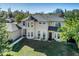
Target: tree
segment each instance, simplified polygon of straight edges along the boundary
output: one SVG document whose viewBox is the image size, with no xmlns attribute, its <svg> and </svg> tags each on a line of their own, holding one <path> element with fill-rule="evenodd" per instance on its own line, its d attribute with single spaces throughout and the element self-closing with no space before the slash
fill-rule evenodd
<svg viewBox="0 0 79 59">
<path fill-rule="evenodd" d="M 65 23 L 64 27 L 61 28 L 62 32 L 61 34 L 61 38 L 67 41 L 67 40 L 74 39 L 76 42 L 78 46 L 79 49 L 79 17 L 78 13 L 76 13 L 72 11 L 67 11 L 65 14 L 65 22 L 63 23 Z M 79 12 L 79 11 L 78 10 L 78 12 Z"/>
<path fill-rule="evenodd" d="M 55 11 L 55 13 L 59 14 L 63 14 L 64 13 L 62 9 L 58 9 L 58 7 Z"/>
<path fill-rule="evenodd" d="M 0 17 L 0 55 L 2 55 L 6 52 L 10 51 L 10 50 L 8 42 L 8 32 L 6 30 L 6 25 L 5 20 Z"/>
<path fill-rule="evenodd" d="M 23 19 L 30 15 L 31 14 L 19 13 L 17 14 L 16 14 L 15 18 L 17 23 L 18 23 Z"/>
<path fill-rule="evenodd" d="M 57 8 L 54 12 L 56 14 L 61 17 L 65 16 L 64 15 L 64 13 L 62 9 Z"/>
</svg>

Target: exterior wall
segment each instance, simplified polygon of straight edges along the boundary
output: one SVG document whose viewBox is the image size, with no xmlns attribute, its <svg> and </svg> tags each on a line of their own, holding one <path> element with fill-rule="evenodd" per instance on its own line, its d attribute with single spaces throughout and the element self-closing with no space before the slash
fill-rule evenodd
<svg viewBox="0 0 79 59">
<path fill-rule="evenodd" d="M 28 20 L 30 21 L 26 21 L 27 25 L 26 29 L 27 27 L 26 31 L 26 35 L 27 39 L 34 39 L 35 35 L 34 34 L 35 30 L 34 25 L 34 21 L 32 20 Z"/>
<path fill-rule="evenodd" d="M 27 24 L 25 20 L 25 26 L 23 25 L 23 21 L 21 21 L 18 25 L 22 28 L 21 31 L 21 36 L 25 35 L 24 34 L 24 29 L 28 28 L 27 27 Z"/>
<path fill-rule="evenodd" d="M 51 31 L 52 35 L 52 39 L 56 39 L 55 40 L 60 42 L 61 40 L 60 36 L 60 32 L 55 31 Z M 58 22 L 49 22 L 49 26 L 56 26 L 56 23 L 60 23 Z M 64 25 L 64 21 L 60 21 L 61 27 L 65 26 Z"/>
<path fill-rule="evenodd" d="M 63 25 L 64 27 L 64 21 L 52 21 L 48 23 L 50 27 L 51 26 L 56 26 L 57 23 L 60 23 L 62 27 Z"/>
<path fill-rule="evenodd" d="M 25 23 L 26 34 L 26 38 L 29 39 L 40 40 L 44 39 L 43 38 L 43 33 L 45 33 L 45 37 L 46 39 L 44 40 L 48 40 L 48 22 L 43 22 L 45 23 L 44 25 L 42 21 L 41 20 L 41 25 L 39 22 L 32 20 L 26 20 Z M 38 33 L 40 30 L 40 38 L 38 39 Z M 19 25 L 23 27 L 23 23 L 22 21 Z M 21 32 L 22 34 L 23 35 L 24 30 L 23 28 Z M 33 37 L 32 35 L 33 32 Z"/>
<path fill-rule="evenodd" d="M 21 30 L 16 30 L 18 31 L 10 32 L 9 33 L 9 39 L 14 40 L 21 36 Z"/>
<path fill-rule="evenodd" d="M 59 42 L 61 41 L 60 34 L 60 32 L 54 32 L 54 37 L 55 35 L 54 39 Z"/>
<path fill-rule="evenodd" d="M 36 22 L 35 25 L 35 29 L 36 27 L 35 32 L 36 40 L 45 40 L 44 41 L 48 40 L 48 22 Z M 38 39 L 38 32 L 40 32 L 39 35 L 40 33 L 40 38 Z M 43 39 L 43 34 L 45 34 L 45 39 Z M 40 23 L 41 23 L 41 24 L 40 25 Z M 45 23 L 45 24 L 44 25 L 44 23 Z"/>
<path fill-rule="evenodd" d="M 37 22 L 39 21 L 30 20 L 26 20 L 25 22 L 25 26 L 23 25 L 23 21 L 19 24 L 21 27 L 25 27 L 26 28 L 22 28 L 21 35 L 25 34 L 24 33 L 24 29 L 26 29 L 26 38 L 29 39 L 40 40 L 44 40 L 44 41 L 48 40 L 49 37 L 48 26 L 56 26 L 56 23 L 59 23 L 54 21 L 54 22 L 41 21 Z M 58 37 L 59 32 L 53 31 L 52 32 L 52 39 L 55 39 L 56 41 L 60 41 L 60 39 Z M 61 27 L 64 26 L 64 22 L 62 21 L 60 21 Z M 38 32 L 40 32 L 40 38 L 38 38 Z M 43 39 L 43 32 L 45 35 L 45 39 Z M 33 32 L 33 36 L 31 36 L 32 34 Z M 40 23 L 41 23 L 41 24 L 40 25 Z M 44 25 L 44 23 L 45 23 L 45 24 Z M 50 24 L 49 25 L 49 23 L 50 23 Z"/>
<path fill-rule="evenodd" d="M 53 39 L 59 42 L 62 41 L 60 37 L 60 32 L 52 31 L 48 31 L 52 33 L 52 39 Z"/>
<path fill-rule="evenodd" d="M 28 25 L 26 30 L 27 30 L 26 38 L 27 37 L 29 39 L 34 39 L 35 38 L 35 34 L 33 33 L 35 33 L 35 29 L 34 22 L 33 20 L 29 20 L 28 22 L 27 20 L 27 25 Z"/>
<path fill-rule="evenodd" d="M 26 38 L 29 39 L 34 39 L 35 35 L 34 34 L 35 28 L 34 30 L 35 25 L 34 27 L 34 21 L 32 20 L 25 20 L 24 23 L 25 21 L 25 25 L 23 25 L 23 20 L 20 24 L 22 27 L 22 32 L 21 32 L 23 36 L 24 33 L 25 28 L 26 30 Z M 23 27 L 24 27 L 24 28 L 23 29 Z M 32 34 L 33 34 L 33 35 L 32 36 Z"/>
</svg>

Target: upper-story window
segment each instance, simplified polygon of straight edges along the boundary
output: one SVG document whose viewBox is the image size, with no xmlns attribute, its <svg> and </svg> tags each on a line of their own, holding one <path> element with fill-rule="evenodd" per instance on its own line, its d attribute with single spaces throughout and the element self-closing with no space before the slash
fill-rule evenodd
<svg viewBox="0 0 79 59">
<path fill-rule="evenodd" d="M 30 23 L 33 24 L 33 22 Z"/>
<path fill-rule="evenodd" d="M 23 21 L 23 25 L 25 25 L 25 21 Z"/>
<path fill-rule="evenodd" d="M 45 22 L 39 22 L 39 24 L 45 24 Z"/>
<path fill-rule="evenodd" d="M 28 21 L 28 27 L 33 27 L 33 22 L 29 23 Z"/>
<path fill-rule="evenodd" d="M 42 23 L 45 24 L 45 22 Z"/>
<path fill-rule="evenodd" d="M 52 24 L 52 22 L 51 22 L 48 23 L 50 27 Z"/>
<path fill-rule="evenodd" d="M 33 27 L 33 22 L 31 22 L 31 27 Z"/>
<path fill-rule="evenodd" d="M 60 22 L 56 22 L 55 26 L 57 27 L 61 27 L 61 23 Z"/>
<path fill-rule="evenodd" d="M 30 26 L 33 27 L 33 24 Z"/>
<path fill-rule="evenodd" d="M 41 24 L 41 22 L 38 23 Z"/>
<path fill-rule="evenodd" d="M 29 21 L 28 23 L 28 28 L 29 26 Z"/>
</svg>

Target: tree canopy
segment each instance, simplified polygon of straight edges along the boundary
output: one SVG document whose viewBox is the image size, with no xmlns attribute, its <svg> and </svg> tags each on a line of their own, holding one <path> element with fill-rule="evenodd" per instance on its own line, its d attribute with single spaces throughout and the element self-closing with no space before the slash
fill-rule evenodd
<svg viewBox="0 0 79 59">
<path fill-rule="evenodd" d="M 66 40 L 70 40 L 68 39 L 73 38 L 76 42 L 78 45 L 79 41 L 79 14 L 78 13 L 79 11 L 72 11 L 74 10 L 65 12 L 65 18 L 64 27 L 61 28 L 62 31 L 61 35 L 62 39 Z"/>
<path fill-rule="evenodd" d="M 62 9 L 58 9 L 58 7 L 55 11 L 55 13 L 59 14 L 63 14 L 64 13 Z"/>
<path fill-rule="evenodd" d="M 6 31 L 6 27 L 5 18 L 4 20 L 1 16 L 0 19 L 0 55 L 2 55 L 6 52 L 10 51 L 10 50 L 8 42 L 8 32 Z"/>
<path fill-rule="evenodd" d="M 56 14 L 61 17 L 65 16 L 64 15 L 64 11 L 61 9 L 57 8 L 54 12 L 54 14 Z"/>
<path fill-rule="evenodd" d="M 18 21 L 18 24 L 21 20 L 29 16 L 29 14 L 23 13 L 17 13 L 15 17 L 17 23 Z"/>
</svg>

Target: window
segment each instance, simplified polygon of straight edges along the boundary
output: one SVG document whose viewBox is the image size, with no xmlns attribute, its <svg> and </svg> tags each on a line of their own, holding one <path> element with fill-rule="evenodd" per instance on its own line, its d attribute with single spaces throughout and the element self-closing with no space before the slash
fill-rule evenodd
<svg viewBox="0 0 79 59">
<path fill-rule="evenodd" d="M 26 29 L 24 29 L 24 35 L 26 35 Z"/>
<path fill-rule="evenodd" d="M 33 37 L 33 32 L 31 32 L 31 37 Z"/>
<path fill-rule="evenodd" d="M 33 22 L 31 22 L 31 27 L 33 27 Z"/>
<path fill-rule="evenodd" d="M 59 22 L 58 21 L 55 25 L 57 26 L 55 27 L 61 27 L 61 23 Z"/>
<path fill-rule="evenodd" d="M 55 39 L 56 37 L 56 32 L 55 34 Z"/>
<path fill-rule="evenodd" d="M 30 23 L 33 24 L 33 22 Z"/>
<path fill-rule="evenodd" d="M 40 31 L 38 31 L 38 39 L 40 39 Z"/>
<path fill-rule="evenodd" d="M 43 33 L 43 39 L 45 39 L 45 33 Z"/>
<path fill-rule="evenodd" d="M 61 27 L 61 23 L 59 21 L 58 26 Z"/>
<path fill-rule="evenodd" d="M 25 21 L 23 21 L 23 25 L 25 25 Z"/>
<path fill-rule="evenodd" d="M 30 26 L 33 27 L 33 24 Z"/>
<path fill-rule="evenodd" d="M 60 39 L 60 35 L 58 33 L 58 39 Z"/>
<path fill-rule="evenodd" d="M 45 24 L 45 22 L 42 23 Z"/>
<path fill-rule="evenodd" d="M 28 22 L 28 26 L 29 28 L 29 24 Z"/>
<path fill-rule="evenodd" d="M 30 37 L 30 32 L 28 32 L 28 37 Z"/>
<path fill-rule="evenodd" d="M 51 22 L 48 23 L 50 27 L 52 24 L 52 22 Z"/>
<path fill-rule="evenodd" d="M 41 24 L 41 22 L 38 23 Z"/>
</svg>

